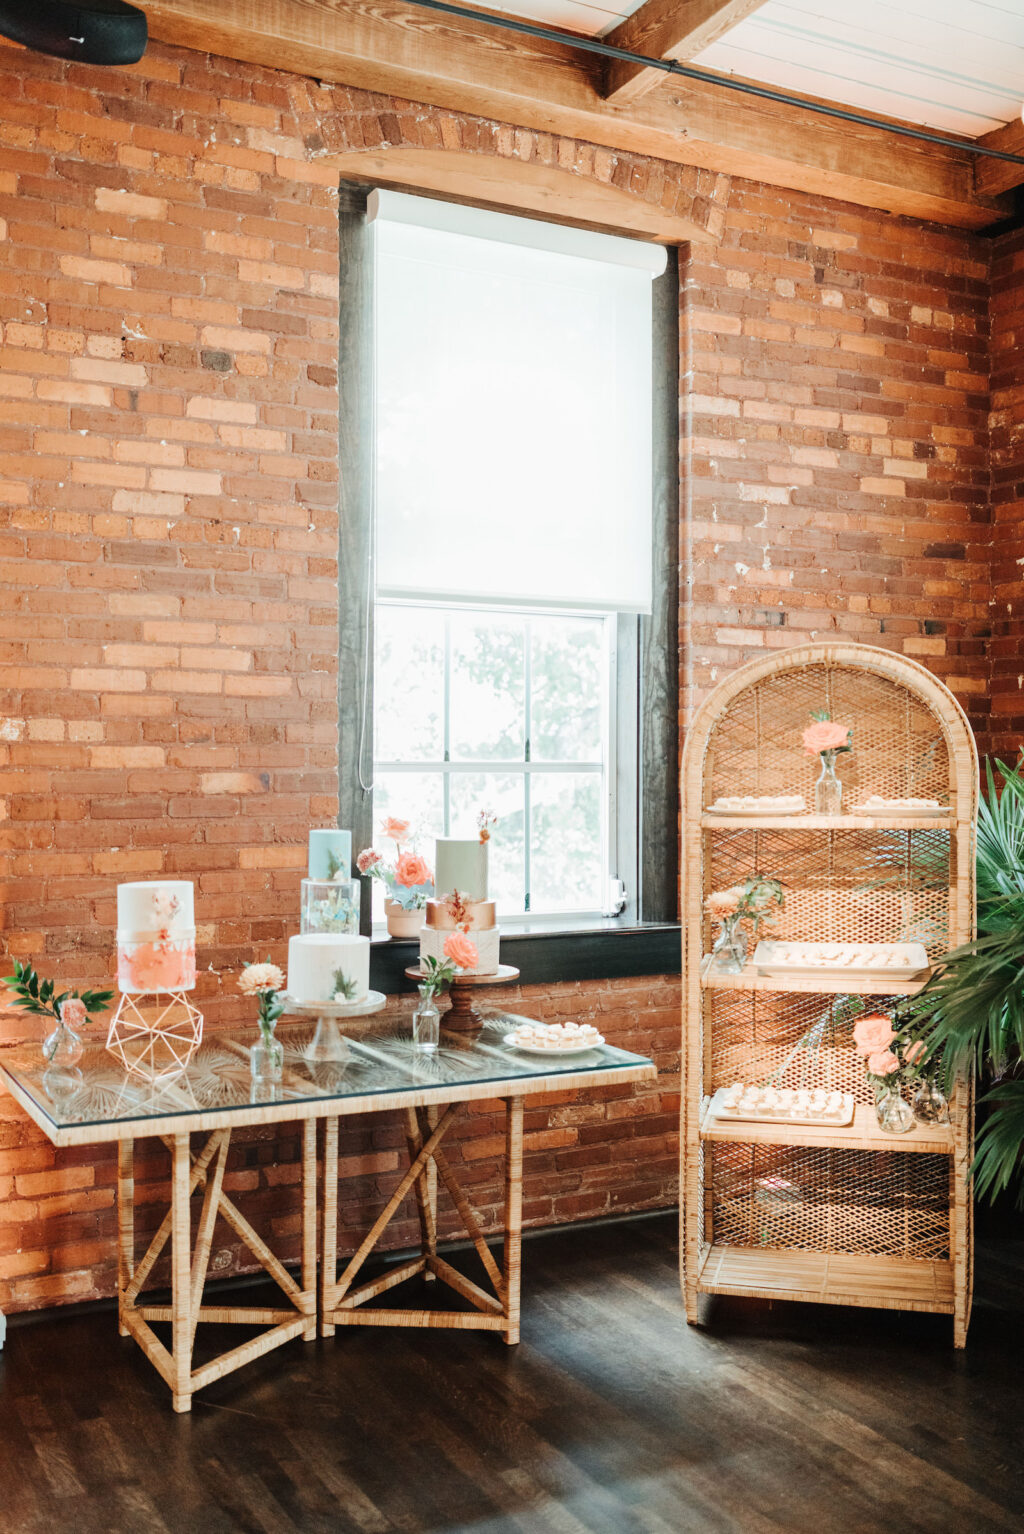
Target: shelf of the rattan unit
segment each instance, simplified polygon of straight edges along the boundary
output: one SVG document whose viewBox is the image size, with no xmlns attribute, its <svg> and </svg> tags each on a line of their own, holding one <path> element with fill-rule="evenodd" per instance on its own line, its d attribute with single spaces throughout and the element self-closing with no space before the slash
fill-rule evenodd
<svg viewBox="0 0 1024 1534">
<path fill-rule="evenodd" d="M 700 1139 L 712 1142 L 735 1142 L 785 1146 L 797 1146 L 930 1154 L 953 1154 L 953 1131 L 951 1126 L 915 1124 L 913 1129 L 902 1135 L 885 1134 L 879 1127 L 872 1106 L 861 1104 L 855 1106 L 853 1123 L 845 1127 L 805 1124 L 792 1120 L 773 1122 L 747 1122 L 713 1116 L 705 1108 L 700 1129 Z"/>
<path fill-rule="evenodd" d="M 786 830 L 790 829 L 833 830 L 880 830 L 957 829 L 957 821 L 950 815 L 907 816 L 829 815 L 748 815 L 710 814 L 705 812 L 701 817 L 701 826 L 705 829 L 729 829 Z"/>
<path fill-rule="evenodd" d="M 772 1248 L 711 1245 L 701 1263 L 697 1283 L 702 1292 L 951 1314 L 954 1308 L 953 1268 L 949 1261 L 911 1260 L 880 1256 L 804 1251 Z"/>
<path fill-rule="evenodd" d="M 918 993 L 927 982 L 931 972 L 925 972 L 916 978 L 900 980 L 882 973 L 865 978 L 845 977 L 837 974 L 791 975 L 761 976 L 751 964 L 738 974 L 714 972 L 707 968 L 710 958 L 708 954 L 702 964 L 700 983 L 705 988 L 760 992 L 796 992 L 822 994 L 909 995 Z"/>
</svg>

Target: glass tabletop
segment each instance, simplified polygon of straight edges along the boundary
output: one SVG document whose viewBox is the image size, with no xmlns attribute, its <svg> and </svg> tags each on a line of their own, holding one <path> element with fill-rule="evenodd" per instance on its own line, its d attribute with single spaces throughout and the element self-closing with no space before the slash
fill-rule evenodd
<svg viewBox="0 0 1024 1534">
<path fill-rule="evenodd" d="M 442 1033 L 438 1050 L 432 1055 L 413 1046 L 409 1019 L 377 1016 L 340 1022 L 335 1039 L 336 1060 L 311 1060 L 315 1024 L 289 1022 L 276 1030 L 285 1050 L 282 1080 L 270 1085 L 252 1081 L 248 1051 L 258 1037 L 256 1030 L 212 1032 L 176 1076 L 150 1081 L 129 1073 L 102 1045 L 88 1045 L 77 1066 L 47 1066 L 36 1046 L 0 1051 L 0 1075 L 43 1128 L 97 1127 L 201 1114 L 206 1128 L 212 1116 L 239 1114 L 265 1107 L 274 1120 L 286 1118 L 289 1103 L 298 1110 L 294 1117 L 308 1117 L 314 1104 L 335 1101 L 360 1100 L 358 1112 L 401 1105 L 404 1094 L 418 1102 L 456 1100 L 462 1095 L 481 1096 L 488 1083 L 517 1085 L 525 1091 L 542 1078 L 620 1075 L 628 1080 L 654 1073 L 652 1061 L 605 1044 L 574 1054 L 529 1055 L 505 1040 L 508 1032 L 527 1020 L 513 1014 L 494 1012 L 475 1036 Z"/>
</svg>

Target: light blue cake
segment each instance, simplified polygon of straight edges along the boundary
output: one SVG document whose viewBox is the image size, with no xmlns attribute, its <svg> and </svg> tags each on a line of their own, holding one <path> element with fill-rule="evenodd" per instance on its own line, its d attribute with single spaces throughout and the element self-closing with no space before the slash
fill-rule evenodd
<svg viewBox="0 0 1024 1534">
<path fill-rule="evenodd" d="M 352 854 L 352 833 L 348 830 L 333 828 L 311 829 L 309 837 L 308 878 L 322 880 L 333 879 L 339 871 L 345 879 L 351 878 Z"/>
</svg>

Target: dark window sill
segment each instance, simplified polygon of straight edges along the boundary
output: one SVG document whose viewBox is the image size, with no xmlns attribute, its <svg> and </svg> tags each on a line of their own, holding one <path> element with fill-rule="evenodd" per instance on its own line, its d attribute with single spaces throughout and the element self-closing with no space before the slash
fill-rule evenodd
<svg viewBox="0 0 1024 1534">
<path fill-rule="evenodd" d="M 560 981 L 596 980 L 681 973 L 681 928 L 675 923 L 645 923 L 623 926 L 613 918 L 572 931 L 502 931 L 501 960 L 520 969 L 522 985 L 542 984 Z M 418 943 L 414 940 L 382 939 L 371 942 L 370 986 L 388 995 L 412 991 L 413 985 L 403 971 L 418 962 Z"/>
</svg>

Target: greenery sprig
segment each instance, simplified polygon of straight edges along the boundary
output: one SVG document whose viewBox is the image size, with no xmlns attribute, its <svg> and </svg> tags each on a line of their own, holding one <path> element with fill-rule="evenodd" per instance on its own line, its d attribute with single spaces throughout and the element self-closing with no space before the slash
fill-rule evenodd
<svg viewBox="0 0 1024 1534">
<path fill-rule="evenodd" d="M 451 958 L 440 960 L 433 957 L 424 957 L 421 961 L 421 967 L 424 973 L 424 979 L 422 983 L 428 990 L 428 994 L 432 996 L 439 994 L 445 985 L 450 984 L 456 975 L 457 967 Z"/>
<path fill-rule="evenodd" d="M 80 991 L 71 989 L 56 993 L 56 981 L 41 978 L 31 965 L 15 960 L 15 974 L 3 978 L 3 982 L 16 997 L 15 1005 L 33 1014 L 51 1016 L 60 1021 L 60 1005 L 65 1001 L 73 998 L 81 1000 L 88 1013 L 97 1013 L 106 1010 L 115 992 L 110 991 Z"/>
</svg>

